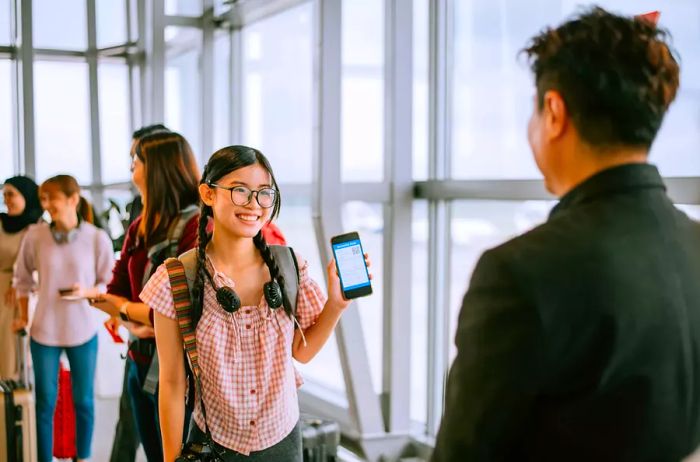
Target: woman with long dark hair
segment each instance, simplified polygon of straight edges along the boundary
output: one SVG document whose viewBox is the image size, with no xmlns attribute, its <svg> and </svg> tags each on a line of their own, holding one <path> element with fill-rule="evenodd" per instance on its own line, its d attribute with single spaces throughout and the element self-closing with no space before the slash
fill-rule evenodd
<svg viewBox="0 0 700 462">
<path fill-rule="evenodd" d="M 72 394 L 76 413 L 77 435 L 77 456 L 79 461 L 90 459 L 94 419 L 94 378 L 98 345 L 97 334 L 100 321 L 85 299 L 94 296 L 103 289 L 110 277 L 113 264 L 112 244 L 107 234 L 93 225 L 92 207 L 81 195 L 76 179 L 67 175 L 58 175 L 45 181 L 40 188 L 41 204 L 51 217 L 51 223 L 42 223 L 30 226 L 22 242 L 16 263 L 13 283 L 17 292 L 20 314 L 14 325 L 16 330 L 26 328 L 28 321 L 28 293 L 35 288 L 38 293 L 38 299 L 30 330 L 30 345 L 35 375 L 38 458 L 39 462 L 52 461 L 53 437 L 53 418 L 58 388 L 59 359 L 62 352 L 66 353 L 71 368 Z M 39 277 L 36 285 L 33 274 L 36 270 Z"/>
<path fill-rule="evenodd" d="M 134 140 L 132 152 L 132 181 L 142 196 L 143 208 L 141 215 L 132 223 L 127 231 L 120 257 L 113 270 L 113 276 L 106 293 L 100 295 L 94 305 L 111 315 L 123 319 L 132 333 L 127 361 L 127 389 L 139 437 L 149 462 L 162 461 L 162 447 L 158 424 L 156 347 L 152 320 L 154 312 L 138 298 L 143 286 L 164 259 L 182 253 L 195 246 L 197 236 L 199 209 L 198 183 L 200 175 L 191 147 L 185 138 L 177 133 L 163 130 Z"/>
<path fill-rule="evenodd" d="M 32 179 L 25 176 L 16 176 L 6 180 L 3 186 L 3 198 L 8 212 L 0 214 L 0 297 L 0 342 L 0 379 L 12 378 L 16 376 L 18 369 L 16 362 L 16 342 L 12 330 L 12 326 L 16 313 L 16 300 L 12 284 L 12 277 L 13 267 L 23 238 L 29 226 L 38 222 L 43 212 L 41 208 L 38 196 L 38 186 Z"/>
<path fill-rule="evenodd" d="M 225 460 L 259 460 L 283 462 L 301 462 L 301 442 L 297 388 L 302 382 L 293 365 L 292 358 L 305 363 L 315 356 L 329 337 L 349 301 L 343 298 L 334 262 L 328 264 L 328 301 L 319 286 L 309 277 L 306 261 L 298 259 L 299 276 L 296 301 L 283 296 L 283 304 L 273 308 L 262 288 L 276 280 L 283 295 L 286 285 L 296 283 L 284 277 L 277 260 L 262 234 L 263 225 L 275 218 L 280 208 L 280 194 L 269 162 L 260 151 L 244 146 L 231 146 L 215 152 L 205 168 L 198 190 L 202 201 L 200 217 L 213 219 L 213 232 L 209 234 L 202 219 L 198 230 L 199 238 L 196 254 L 196 277 L 192 289 L 193 310 L 206 420 L 199 398 L 195 403 L 194 422 L 189 435 L 192 441 L 204 441 L 204 431 L 209 430 L 218 452 L 225 455 Z M 181 450 L 186 382 L 182 338 L 174 309 L 174 302 L 166 267 L 161 266 L 144 289 L 140 297 L 156 311 L 155 325 L 160 361 L 160 418 L 166 462 L 172 462 Z M 222 292 L 236 291 L 239 304 L 226 307 L 218 296 Z"/>
</svg>

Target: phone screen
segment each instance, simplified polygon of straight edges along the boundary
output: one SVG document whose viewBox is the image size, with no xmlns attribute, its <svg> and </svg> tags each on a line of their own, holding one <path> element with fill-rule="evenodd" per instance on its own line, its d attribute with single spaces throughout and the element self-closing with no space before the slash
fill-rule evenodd
<svg viewBox="0 0 700 462">
<path fill-rule="evenodd" d="M 365 287 L 370 286 L 370 282 L 369 275 L 367 270 L 360 240 L 354 239 L 349 241 L 334 243 L 332 247 L 336 260 L 342 287 L 344 292 L 351 291 Z"/>
</svg>

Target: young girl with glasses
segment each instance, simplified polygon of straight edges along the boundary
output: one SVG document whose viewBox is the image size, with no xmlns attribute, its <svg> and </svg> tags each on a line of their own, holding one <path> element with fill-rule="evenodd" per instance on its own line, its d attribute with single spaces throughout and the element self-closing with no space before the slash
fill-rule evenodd
<svg viewBox="0 0 700 462">
<path fill-rule="evenodd" d="M 295 313 L 286 302 L 279 310 L 270 308 L 263 294 L 263 286 L 274 279 L 284 288 L 285 280 L 281 276 L 279 267 L 261 232 L 263 225 L 276 217 L 280 209 L 280 194 L 269 162 L 260 151 L 244 146 L 230 146 L 214 153 L 205 168 L 200 183 L 201 217 L 213 217 L 213 231 L 210 236 L 203 225 L 199 227 L 196 276 L 192 289 L 193 313 L 201 374 L 202 396 L 206 413 L 206 428 L 199 396 L 196 402 L 190 441 L 202 441 L 207 427 L 218 450 L 228 460 L 298 462 L 302 461 L 297 388 L 303 382 L 292 364 L 292 358 L 303 363 L 310 361 L 327 341 L 349 301 L 343 298 L 334 262 L 328 264 L 328 299 L 322 292 L 318 284 L 309 277 L 307 263 L 298 257 L 299 283 Z M 183 342 L 176 316 L 167 269 L 162 265 L 144 289 L 140 297 L 155 310 L 155 326 L 160 365 L 160 418 L 165 461 L 172 462 L 181 451 L 186 376 L 183 358 Z M 217 302 L 216 292 L 223 287 L 234 289 L 240 299 L 240 309 L 230 312 Z"/>
</svg>

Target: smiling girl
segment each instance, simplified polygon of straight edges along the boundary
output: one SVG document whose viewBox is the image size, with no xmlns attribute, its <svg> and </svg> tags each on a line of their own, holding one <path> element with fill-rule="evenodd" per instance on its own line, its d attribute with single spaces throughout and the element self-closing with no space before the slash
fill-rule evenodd
<svg viewBox="0 0 700 462">
<path fill-rule="evenodd" d="M 94 379 L 97 351 L 97 331 L 100 321 L 86 299 L 96 295 L 110 279 L 113 263 L 112 244 L 107 234 L 92 224 L 92 211 L 88 202 L 80 196 L 80 189 L 76 180 L 69 175 L 58 175 L 45 181 L 40 188 L 41 204 L 51 217 L 51 224 L 45 223 L 30 226 L 20 248 L 15 270 L 14 281 L 20 308 L 20 317 L 15 324 L 16 331 L 27 326 L 28 318 L 28 293 L 35 288 L 38 293 L 37 305 L 30 331 L 30 345 L 35 374 L 37 433 L 39 462 L 52 461 L 53 435 L 53 418 L 57 395 L 59 360 L 62 351 L 66 352 L 71 367 L 72 393 L 76 412 L 78 461 L 85 461 L 90 457 L 94 418 Z M 33 271 L 38 273 L 38 287 L 34 283 Z M 70 294 L 70 300 L 60 294 Z"/>
<path fill-rule="evenodd" d="M 328 339 L 349 302 L 343 298 L 334 262 L 328 264 L 328 300 L 308 274 L 307 262 L 298 257 L 299 279 L 295 310 L 288 299 L 279 309 L 270 308 L 262 288 L 274 278 L 284 291 L 285 282 L 273 253 L 260 232 L 263 225 L 277 216 L 280 208 L 280 195 L 270 164 L 262 153 L 246 146 L 230 146 L 214 153 L 205 168 L 199 189 L 202 202 L 201 217 L 213 217 L 213 232 L 210 236 L 200 224 L 195 281 L 192 288 L 193 311 L 206 421 L 200 401 L 196 401 L 190 441 L 203 441 L 208 428 L 218 452 L 224 455 L 224 460 L 236 460 L 294 462 L 302 460 L 297 388 L 302 382 L 293 365 L 292 359 L 305 363 L 312 359 Z M 172 462 L 181 450 L 186 377 L 183 359 L 183 342 L 177 321 L 167 270 L 162 265 L 145 288 L 140 297 L 155 310 L 155 327 L 160 363 L 160 418 L 165 461 Z M 238 295 L 240 308 L 232 310 L 217 301 L 218 291 L 227 286 Z"/>
</svg>

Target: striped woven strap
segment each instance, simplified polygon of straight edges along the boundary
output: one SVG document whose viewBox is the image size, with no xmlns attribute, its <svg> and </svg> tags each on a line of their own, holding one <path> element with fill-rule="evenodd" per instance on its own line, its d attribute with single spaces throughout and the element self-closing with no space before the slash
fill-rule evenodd
<svg viewBox="0 0 700 462">
<path fill-rule="evenodd" d="M 183 341 L 184 348 L 189 360 L 191 368 L 197 380 L 199 380 L 200 370 L 198 363 L 198 355 L 196 346 L 195 331 L 192 316 L 192 304 L 184 266 L 180 260 L 176 258 L 170 258 L 165 261 L 166 268 L 169 277 L 176 315 Z"/>
</svg>

